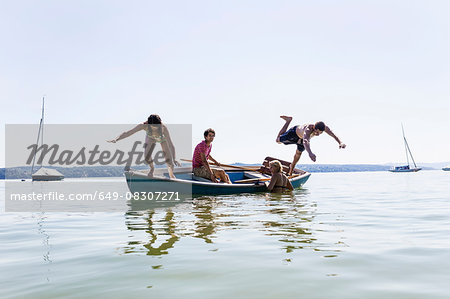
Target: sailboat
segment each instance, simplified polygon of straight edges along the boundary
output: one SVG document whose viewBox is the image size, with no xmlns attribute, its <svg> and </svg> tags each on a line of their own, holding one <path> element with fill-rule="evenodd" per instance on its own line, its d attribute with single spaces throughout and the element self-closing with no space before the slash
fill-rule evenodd
<svg viewBox="0 0 450 299">
<path fill-rule="evenodd" d="M 64 175 L 55 169 L 45 168 L 41 166 L 36 172 L 34 172 L 34 168 L 36 156 L 36 153 L 33 158 L 32 171 L 31 169 L 32 177 L 32 181 L 59 181 L 63 179 L 64 179 Z M 41 145 L 45 144 L 44 143 L 43 141 L 44 129 L 44 105 L 45 97 L 43 97 L 42 108 L 42 112 L 39 129 L 36 143 L 38 148 L 39 148 L 39 140 Z"/>
<path fill-rule="evenodd" d="M 402 130 L 405 147 L 407 161 L 407 165 L 400 166 L 396 166 L 392 167 L 389 171 L 394 172 L 416 172 L 422 169 L 418 167 L 417 166 L 411 152 L 409 146 L 405 137 L 403 125 L 402 126 Z M 413 169 L 410 165 L 409 159 L 409 155 L 414 165 L 414 167 Z"/>
</svg>

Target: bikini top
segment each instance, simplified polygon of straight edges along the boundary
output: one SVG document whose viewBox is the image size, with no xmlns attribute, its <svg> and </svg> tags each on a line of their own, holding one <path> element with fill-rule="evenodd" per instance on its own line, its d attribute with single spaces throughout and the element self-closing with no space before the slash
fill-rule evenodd
<svg viewBox="0 0 450 299">
<path fill-rule="evenodd" d="M 159 135 L 153 135 L 152 131 L 153 130 L 149 129 L 149 126 L 145 126 L 146 136 L 152 141 L 157 143 L 161 143 L 165 141 L 166 141 L 166 137 L 163 134 Z"/>
</svg>

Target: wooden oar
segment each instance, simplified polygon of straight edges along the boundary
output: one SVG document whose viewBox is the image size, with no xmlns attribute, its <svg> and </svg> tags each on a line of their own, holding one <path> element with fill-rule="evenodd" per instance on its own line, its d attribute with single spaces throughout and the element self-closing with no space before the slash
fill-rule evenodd
<svg viewBox="0 0 450 299">
<path fill-rule="evenodd" d="M 247 179 L 235 181 L 234 183 L 241 183 L 254 182 L 258 181 L 262 182 L 271 180 L 271 178 L 254 178 L 250 179 Z M 301 174 L 296 174 L 289 176 L 288 179 L 291 179 L 300 175 Z"/>
<path fill-rule="evenodd" d="M 252 178 L 250 179 L 246 179 L 234 181 L 234 183 L 248 183 L 260 181 L 267 181 L 271 179 L 272 178 Z"/>
<path fill-rule="evenodd" d="M 244 170 L 249 171 L 256 172 L 260 171 L 258 169 L 254 169 L 243 167 L 231 165 L 225 164 L 221 164 L 220 162 L 220 166 L 222 166 L 232 168 Z M 188 162 L 192 162 L 192 160 L 184 159 L 180 159 L 181 161 Z"/>
</svg>

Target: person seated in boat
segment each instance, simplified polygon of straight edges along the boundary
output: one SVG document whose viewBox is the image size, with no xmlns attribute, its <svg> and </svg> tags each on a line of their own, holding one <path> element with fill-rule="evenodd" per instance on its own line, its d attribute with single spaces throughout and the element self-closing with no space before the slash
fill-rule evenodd
<svg viewBox="0 0 450 299">
<path fill-rule="evenodd" d="M 211 167 L 208 161 L 209 160 L 213 161 L 217 166 L 221 165 L 210 155 L 212 147 L 212 143 L 214 139 L 215 135 L 215 131 L 210 128 L 204 131 L 204 140 L 198 144 L 195 148 L 192 161 L 193 171 L 194 175 L 200 177 L 208 179 L 216 183 L 218 178 L 222 182 L 232 184 L 227 173 L 224 170 L 219 168 Z"/>
<path fill-rule="evenodd" d="M 330 128 L 321 121 L 311 124 L 297 125 L 292 127 L 288 130 L 289 125 L 293 118 L 289 116 L 280 116 L 285 122 L 276 139 L 276 143 L 282 143 L 286 145 L 291 144 L 296 144 L 297 146 L 296 152 L 293 159 L 293 162 L 291 163 L 288 175 L 291 175 L 294 169 L 300 158 L 303 151 L 305 150 L 308 152 L 310 159 L 314 162 L 316 162 L 316 155 L 312 151 L 310 147 L 310 141 L 312 137 L 321 135 L 324 132 L 335 139 L 338 144 L 340 149 L 346 148 L 346 145 L 332 132 Z"/>
<path fill-rule="evenodd" d="M 277 160 L 272 160 L 274 161 L 269 162 L 270 172 L 271 170 L 272 176 L 270 182 L 265 182 L 267 189 L 271 192 L 278 192 L 276 193 L 287 191 L 292 191 L 293 187 L 289 179 L 282 171 L 282 167 L 281 162 Z"/>
<path fill-rule="evenodd" d="M 177 166 L 182 166 L 176 159 L 175 149 L 168 130 L 166 126 L 162 122 L 158 114 L 151 114 L 145 123 L 140 124 L 128 131 L 124 132 L 114 139 L 108 141 L 108 142 L 115 143 L 120 140 L 128 137 L 139 131 L 144 130 L 146 133 L 145 141 L 144 145 L 145 149 L 144 155 L 146 163 L 149 165 L 150 169 L 148 176 L 153 176 L 154 170 L 154 166 L 152 156 L 156 143 L 160 143 L 167 166 L 170 178 L 176 178 L 173 172 L 174 164 Z"/>
</svg>

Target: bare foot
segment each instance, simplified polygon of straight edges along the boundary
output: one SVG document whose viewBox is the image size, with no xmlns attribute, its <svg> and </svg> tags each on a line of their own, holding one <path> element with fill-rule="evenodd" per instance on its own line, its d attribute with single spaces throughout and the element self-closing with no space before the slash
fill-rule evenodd
<svg viewBox="0 0 450 299">
<path fill-rule="evenodd" d="M 283 115 L 279 117 L 288 122 L 289 120 L 289 123 L 292 119 L 292 117 Z"/>
<path fill-rule="evenodd" d="M 169 167 L 168 169 L 169 177 L 172 179 L 176 179 L 175 175 L 174 175 L 172 167 Z"/>
</svg>

